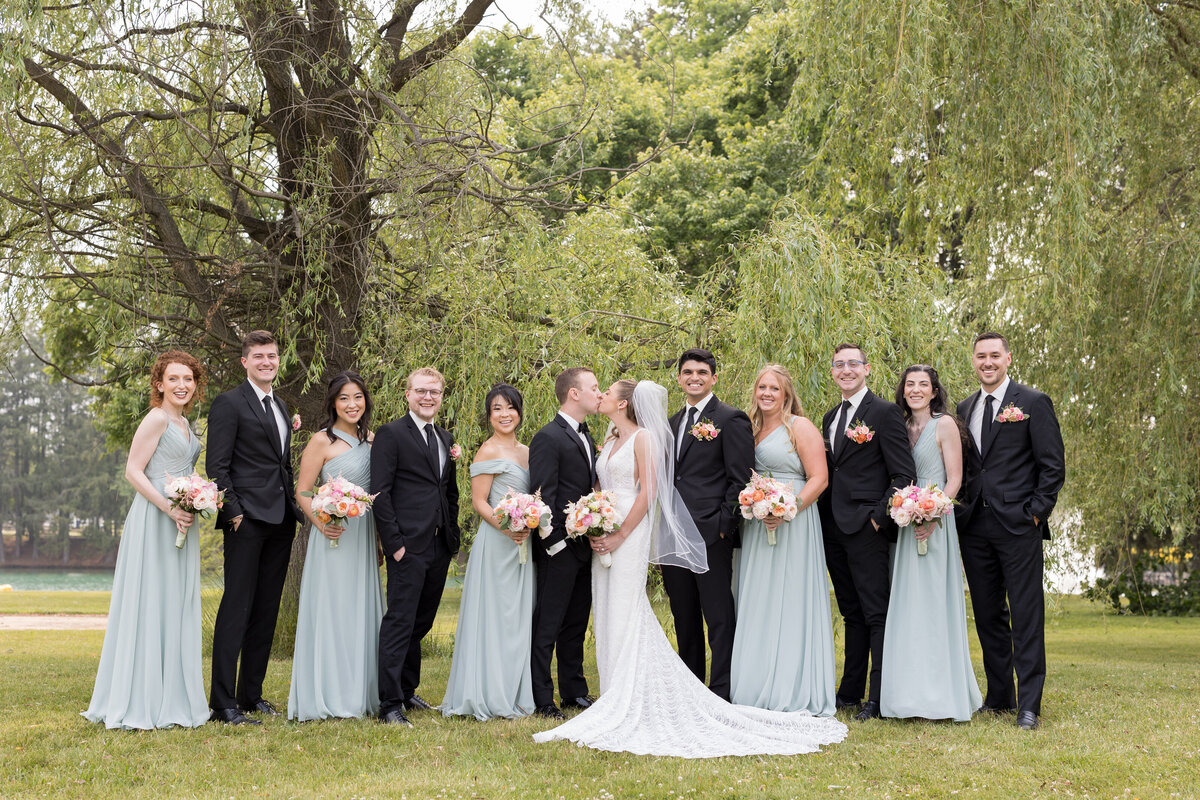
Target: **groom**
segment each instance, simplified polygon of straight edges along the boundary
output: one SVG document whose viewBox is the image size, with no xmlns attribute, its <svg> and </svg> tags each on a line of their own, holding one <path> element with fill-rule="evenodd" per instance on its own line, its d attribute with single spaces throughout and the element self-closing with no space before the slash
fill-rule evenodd
<svg viewBox="0 0 1200 800">
<path fill-rule="evenodd" d="M 871 368 L 860 346 L 844 342 L 835 348 L 831 373 L 843 400 L 825 415 L 822 422 L 830 481 L 819 502 L 826 562 L 845 629 L 844 671 L 835 697 L 836 708 L 856 708 L 862 700 L 870 666 L 870 683 L 867 701 L 854 717 L 860 721 L 879 717 L 883 641 L 890 594 L 889 541 L 895 539 L 895 527 L 886 510 L 894 491 L 915 482 L 916 472 L 901 408 L 874 395 L 865 385 Z"/>
<path fill-rule="evenodd" d="M 261 694 L 296 525 L 302 514 L 294 502 L 294 479 L 290 456 L 291 428 L 287 406 L 271 390 L 279 368 L 278 344 L 271 333 L 257 329 L 243 339 L 241 362 L 248 380 L 214 399 L 208 418 L 206 472 L 224 493 L 224 507 L 218 512 L 217 523 L 224 533 L 224 567 L 225 585 L 214 626 L 210 702 L 213 720 L 234 724 L 261 724 L 242 712 L 279 713 Z"/>
<path fill-rule="evenodd" d="M 678 382 L 686 397 L 685 406 L 669 419 L 675 442 L 675 485 L 707 546 L 708 572 L 696 574 L 683 567 L 662 566 L 663 581 L 675 622 L 680 657 L 702 683 L 705 679 L 706 667 L 704 624 L 708 625 L 708 640 L 712 655 L 709 689 L 724 700 L 730 700 L 730 672 L 736 617 L 732 592 L 732 549 L 740 544 L 737 496 L 749 480 L 754 461 L 754 441 L 750 421 L 745 413 L 718 400 L 712 391 L 718 379 L 714 354 L 700 347 L 685 351 L 678 360 Z"/>
<path fill-rule="evenodd" d="M 591 547 L 584 538 L 567 539 L 565 524 L 565 506 L 592 491 L 596 483 L 596 451 L 585 418 L 598 411 L 601 394 L 595 374 L 587 368 L 577 367 L 564 370 L 555 379 L 555 393 L 560 406 L 558 414 L 532 437 L 529 453 L 530 491 L 540 491 L 543 500 L 551 510 L 552 528 L 547 538 L 531 537 L 537 572 L 531 651 L 531 676 L 535 714 L 553 719 L 566 718 L 554 701 L 554 687 L 551 676 L 551 659 L 557 649 L 559 691 L 564 707 L 584 709 L 592 704 L 583 670 L 584 642 L 591 605 Z"/>
<path fill-rule="evenodd" d="M 371 487 L 378 493 L 372 507 L 387 569 L 387 608 L 379 627 L 379 690 L 381 723 L 412 727 L 403 710 L 429 710 L 433 707 L 415 692 L 420 680 L 422 638 L 431 630 L 444 589 L 450 560 L 459 548 L 458 502 L 459 494 L 454 466 L 456 451 L 450 432 L 434 423 L 444 395 L 445 377 L 432 367 L 415 369 L 406 379 L 408 414 L 379 428 L 371 449 Z"/>
<path fill-rule="evenodd" d="M 1012 358 L 1006 338 L 990 331 L 977 336 L 973 344 L 973 363 L 981 388 L 957 405 L 958 417 L 966 423 L 971 441 L 965 452 L 965 478 L 962 504 L 956 509 L 961 552 L 983 656 L 988 688 L 981 711 L 1017 713 L 1016 726 L 1030 731 L 1038 727 L 1046 668 L 1044 638 L 1043 539 L 1049 539 L 1048 519 L 1065 478 L 1064 445 L 1051 400 L 1044 393 L 1012 381 L 1006 374 Z M 1014 665 L 1017 678 L 1015 690 L 1013 680 Z"/>
</svg>

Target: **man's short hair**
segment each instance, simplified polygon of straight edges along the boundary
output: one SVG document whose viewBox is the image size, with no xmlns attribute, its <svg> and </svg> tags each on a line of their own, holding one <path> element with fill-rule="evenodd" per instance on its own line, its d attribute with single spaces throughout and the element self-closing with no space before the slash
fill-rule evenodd
<svg viewBox="0 0 1200 800">
<path fill-rule="evenodd" d="M 245 335 L 242 341 L 241 349 L 243 358 L 247 357 L 252 348 L 265 345 L 274 344 L 278 347 L 277 340 L 271 332 L 264 330 L 255 330 Z"/>
<path fill-rule="evenodd" d="M 833 353 L 834 359 L 841 352 L 845 350 L 852 349 L 858 350 L 864 363 L 869 363 L 864 350 L 858 343 L 843 341 L 835 346 Z"/>
<path fill-rule="evenodd" d="M 432 378 L 438 380 L 444 389 L 446 382 L 443 374 L 435 368 L 429 367 L 420 367 L 410 372 L 406 379 L 406 389 L 413 389 L 413 381 L 417 376 Z"/>
<path fill-rule="evenodd" d="M 1005 353 L 1010 351 L 1008 340 L 1004 336 L 996 332 L 989 331 L 980 334 L 975 337 L 972 346 L 972 350 L 980 341 L 993 340 L 998 340 L 1002 343 Z"/>
<path fill-rule="evenodd" d="M 592 369 L 584 367 L 572 367 L 564 370 L 557 375 L 555 382 L 555 394 L 560 406 L 566 402 L 571 388 L 580 388 L 581 378 L 582 374 L 594 374 Z"/>
<path fill-rule="evenodd" d="M 701 362 L 707 364 L 714 375 L 717 371 L 715 356 L 709 350 L 697 347 L 689 349 L 683 352 L 679 358 L 677 364 L 677 373 L 682 371 L 684 363 L 691 361 Z"/>
</svg>

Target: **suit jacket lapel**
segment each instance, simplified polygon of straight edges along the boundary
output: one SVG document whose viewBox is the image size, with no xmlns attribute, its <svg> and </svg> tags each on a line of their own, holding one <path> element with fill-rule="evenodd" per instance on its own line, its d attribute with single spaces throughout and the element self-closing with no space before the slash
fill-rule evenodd
<svg viewBox="0 0 1200 800">
<path fill-rule="evenodd" d="M 556 414 L 555 418 L 565 433 L 576 446 L 588 465 L 589 475 L 591 475 L 594 469 L 594 464 L 590 450 L 583 442 L 577 429 L 573 429 L 568 423 L 560 414 Z"/>
<path fill-rule="evenodd" d="M 243 385 L 243 394 L 247 402 L 262 426 L 264 434 L 271 445 L 273 451 L 278 457 L 282 458 L 277 421 L 269 414 L 248 379 Z"/>
<path fill-rule="evenodd" d="M 1011 380 L 1003 398 L 999 401 L 999 405 L 994 409 L 997 414 L 1008 403 L 1015 402 L 1015 399 L 1019 394 L 1016 387 L 1016 382 Z M 1002 423 L 994 422 L 991 427 L 990 432 L 983 436 L 983 443 L 981 457 L 985 457 L 995 439 Z M 982 419 L 981 421 L 981 431 L 982 429 Z"/>
<path fill-rule="evenodd" d="M 835 453 L 835 463 L 840 463 L 855 444 L 852 440 L 845 436 L 844 431 L 857 419 L 864 419 L 874 397 L 873 393 L 868 390 L 850 419 L 840 420 L 838 423 L 840 430 L 834 432 L 835 436 L 839 437 Z"/>
<path fill-rule="evenodd" d="M 714 394 L 705 406 L 699 409 L 695 420 L 697 424 L 704 419 L 715 407 L 718 401 Z M 685 431 L 683 438 L 683 443 L 679 450 L 678 461 L 682 461 L 686 456 L 691 446 L 696 438 Z M 681 425 L 686 425 L 687 416 L 685 403 L 685 408 L 681 415 Z"/>
<path fill-rule="evenodd" d="M 979 390 L 972 394 L 965 414 L 963 418 L 968 428 L 968 438 L 977 455 L 982 459 L 982 449 L 976 442 L 975 436 L 970 431 L 970 421 L 974 413 L 976 407 L 980 400 L 981 395 Z M 982 437 L 982 420 L 981 422 L 981 439 Z"/>
<path fill-rule="evenodd" d="M 433 476 L 440 480 L 441 473 L 435 460 L 431 453 L 423 432 L 417 425 L 410 415 L 406 414 L 404 418 L 405 423 L 415 444 L 420 450 L 424 454 L 426 462 Z M 435 426 L 435 436 L 437 431 Z"/>
</svg>

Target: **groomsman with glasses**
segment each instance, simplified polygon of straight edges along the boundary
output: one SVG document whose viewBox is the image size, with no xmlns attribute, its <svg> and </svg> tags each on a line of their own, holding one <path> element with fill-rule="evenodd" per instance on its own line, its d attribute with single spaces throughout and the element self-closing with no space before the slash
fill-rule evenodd
<svg viewBox="0 0 1200 800">
<path fill-rule="evenodd" d="M 956 514 L 962 558 L 983 656 L 987 687 L 981 712 L 1017 713 L 1016 726 L 1029 731 L 1038 728 L 1046 669 L 1044 635 L 1043 540 L 1051 538 L 1047 522 L 1065 478 L 1064 445 L 1052 402 L 1044 393 L 1011 380 L 1006 373 L 1013 359 L 1006 338 L 989 331 L 975 337 L 972 358 L 981 388 L 958 404 L 957 414 L 967 425 L 970 443 L 965 449 L 964 484 Z"/>
<path fill-rule="evenodd" d="M 855 719 L 862 721 L 879 717 L 883 642 L 890 593 L 889 544 L 896 539 L 896 528 L 886 509 L 895 491 L 914 482 L 916 473 L 902 410 L 898 406 L 874 395 L 865 384 L 871 368 L 861 346 L 844 342 L 835 348 L 831 373 L 843 400 L 823 417 L 823 423 L 830 483 L 819 501 L 826 561 L 845 629 L 844 671 L 834 700 L 838 709 L 858 709 Z M 860 704 L 868 680 L 868 663 L 870 681 L 866 704 Z"/>
</svg>

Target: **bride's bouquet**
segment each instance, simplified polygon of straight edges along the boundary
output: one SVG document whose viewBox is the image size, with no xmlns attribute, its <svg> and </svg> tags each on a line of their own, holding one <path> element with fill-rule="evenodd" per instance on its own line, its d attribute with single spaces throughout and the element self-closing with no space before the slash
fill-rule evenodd
<svg viewBox="0 0 1200 800">
<path fill-rule="evenodd" d="M 339 476 L 318 487 L 315 491 L 300 492 L 302 496 L 312 497 L 312 513 L 323 525 L 332 522 L 344 527 L 346 520 L 366 515 L 376 495 Z M 337 539 L 329 539 L 329 547 L 333 549 L 339 546 Z"/>
<path fill-rule="evenodd" d="M 601 537 L 611 533 L 619 528 L 622 521 L 615 509 L 615 495 L 610 491 L 594 491 L 565 507 L 565 526 L 569 537 L 576 538 L 583 536 Z M 610 553 L 601 553 L 598 558 L 603 567 L 610 567 L 612 562 Z"/>
<path fill-rule="evenodd" d="M 503 528 L 516 532 L 527 529 L 531 531 L 538 530 L 542 538 L 547 537 L 551 530 L 551 509 L 541 500 L 540 491 L 530 494 L 509 491 L 500 501 L 493 511 Z M 528 559 L 528 539 L 518 544 L 519 564 L 526 564 Z"/>
<path fill-rule="evenodd" d="M 798 513 L 798 502 L 790 483 L 780 481 L 752 470 L 751 479 L 743 490 L 739 493 L 738 500 L 742 516 L 746 519 L 764 520 L 768 516 L 778 517 L 785 521 L 792 521 Z M 776 531 L 767 529 L 767 541 L 770 546 L 776 546 Z"/>
<path fill-rule="evenodd" d="M 194 472 L 189 476 L 174 478 L 167 475 L 164 491 L 170 502 L 170 506 L 205 518 L 223 506 L 224 494 L 214 482 L 205 479 Z M 176 549 L 182 549 L 186 541 L 188 528 L 178 532 L 175 543 Z"/>
<path fill-rule="evenodd" d="M 952 512 L 954 500 L 945 495 L 936 485 L 932 484 L 924 488 L 911 484 L 895 491 L 889 506 L 889 515 L 899 526 L 918 525 L 932 521 L 936 526 L 940 518 Z M 917 541 L 917 553 L 921 556 L 927 555 L 928 549 L 928 540 Z"/>
</svg>

